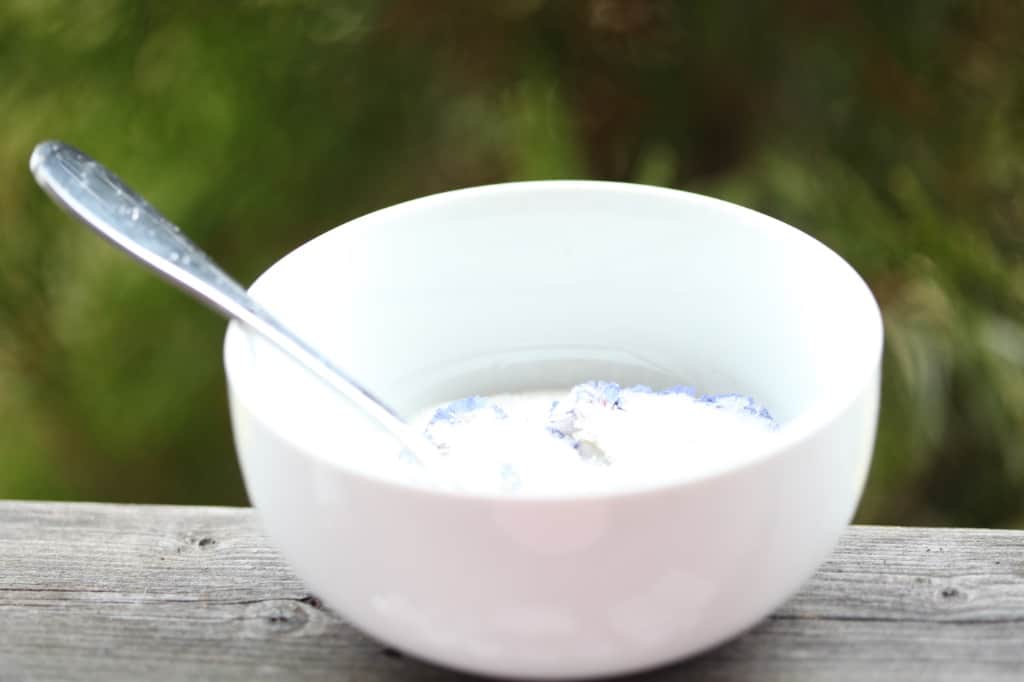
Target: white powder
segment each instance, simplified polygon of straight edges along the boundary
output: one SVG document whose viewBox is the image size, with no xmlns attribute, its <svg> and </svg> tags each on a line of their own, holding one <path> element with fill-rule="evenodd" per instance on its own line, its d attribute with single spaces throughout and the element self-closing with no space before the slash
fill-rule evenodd
<svg viewBox="0 0 1024 682">
<path fill-rule="evenodd" d="M 761 446 L 777 427 L 767 411 L 751 399 L 735 395 L 699 397 L 680 387 L 657 393 L 646 387 L 622 388 L 609 382 L 587 382 L 567 391 L 541 391 L 499 394 L 487 398 L 473 397 L 421 411 L 413 421 L 438 447 L 439 454 L 424 461 L 416 477 L 448 489 L 483 492 L 526 493 L 568 492 L 690 477 L 742 457 Z"/>
</svg>

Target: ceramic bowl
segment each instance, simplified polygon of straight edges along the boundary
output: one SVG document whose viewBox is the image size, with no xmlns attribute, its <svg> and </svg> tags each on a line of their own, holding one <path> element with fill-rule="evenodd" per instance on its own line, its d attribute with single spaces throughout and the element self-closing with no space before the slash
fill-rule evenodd
<svg viewBox="0 0 1024 682">
<path fill-rule="evenodd" d="M 654 385 L 689 383 L 706 392 L 739 392 L 759 398 L 782 424 L 778 432 L 741 456 L 679 451 L 666 441 L 664 457 L 703 458 L 697 474 L 663 476 L 602 491 L 506 495 L 443 491 L 406 479 L 396 443 L 342 398 L 338 398 L 235 323 L 227 330 L 225 357 L 234 433 L 245 484 L 271 539 L 314 593 L 361 631 L 407 654 L 454 668 L 497 676 L 563 678 L 613 674 L 650 668 L 706 650 L 753 626 L 789 598 L 825 559 L 855 512 L 869 466 L 876 428 L 883 332 L 880 311 L 866 284 L 844 260 L 807 234 L 766 216 L 713 198 L 647 186 L 581 181 L 551 181 L 483 186 L 416 199 L 354 220 L 307 243 L 268 269 L 251 288 L 256 297 L 375 392 L 405 412 L 470 394 L 562 387 L 590 378 Z"/>
</svg>

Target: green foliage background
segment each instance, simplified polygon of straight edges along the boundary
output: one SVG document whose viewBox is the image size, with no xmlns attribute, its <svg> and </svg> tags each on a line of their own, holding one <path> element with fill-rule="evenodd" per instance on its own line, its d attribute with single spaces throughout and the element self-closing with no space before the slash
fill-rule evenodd
<svg viewBox="0 0 1024 682">
<path fill-rule="evenodd" d="M 1022 3 L 939 0 L 864 1 L 666 2 L 655 0 L 402 0 L 181 2 L 6 0 L 0 12 L 0 497 L 213 503 L 245 502 L 230 440 L 220 359 L 223 322 L 134 265 L 54 208 L 29 179 L 26 160 L 34 143 L 47 137 L 69 140 L 109 164 L 246 282 L 294 246 L 331 227 L 375 208 L 440 190 L 511 179 L 589 177 L 669 185 L 737 201 L 804 228 L 839 251 L 868 279 L 884 309 L 887 334 L 883 411 L 876 457 L 860 521 L 1024 527 L 1024 56 Z"/>
</svg>

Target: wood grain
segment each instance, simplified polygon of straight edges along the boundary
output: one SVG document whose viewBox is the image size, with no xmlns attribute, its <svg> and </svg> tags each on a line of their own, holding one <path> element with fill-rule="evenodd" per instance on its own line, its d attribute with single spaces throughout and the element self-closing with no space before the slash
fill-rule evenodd
<svg viewBox="0 0 1024 682">
<path fill-rule="evenodd" d="M 252 509 L 0 502 L 0 682 L 48 680 L 407 680 L 412 681 L 469 679 L 461 675 L 417 662 L 370 641 L 324 607 L 302 585 L 267 544 Z M 763 623 L 735 641 L 694 660 L 639 676 L 635 680 L 788 681 L 847 681 L 1024 680 L 1024 531 L 853 527 L 845 535 L 833 557 L 794 599 Z"/>
</svg>

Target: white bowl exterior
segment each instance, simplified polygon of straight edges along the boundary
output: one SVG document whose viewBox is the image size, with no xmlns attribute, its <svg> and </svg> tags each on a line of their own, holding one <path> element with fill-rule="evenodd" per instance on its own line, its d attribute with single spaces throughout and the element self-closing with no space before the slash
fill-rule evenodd
<svg viewBox="0 0 1024 682">
<path fill-rule="evenodd" d="M 512 677 L 573 677 L 612 674 L 642 669 L 684 657 L 724 641 L 759 621 L 789 597 L 826 557 L 854 511 L 868 466 L 877 401 L 877 384 L 872 382 L 840 418 L 810 439 L 777 456 L 712 479 L 630 496 L 522 503 L 436 495 L 355 475 L 290 445 L 232 398 L 234 428 L 247 488 L 271 538 L 314 592 L 360 629 L 404 651 L 435 662 L 473 672 Z"/>
<path fill-rule="evenodd" d="M 756 213 L 686 193 L 597 183 L 536 183 L 451 193 L 387 209 L 318 239 L 276 265 L 253 290 L 284 317 L 338 349 L 338 362 L 349 368 L 368 368 L 361 377 L 382 393 L 428 366 L 529 347 L 546 337 L 557 348 L 600 335 L 601 345 L 626 347 L 672 373 L 690 372 L 702 387 L 728 391 L 730 380 L 778 409 L 787 425 L 774 448 L 695 480 L 665 481 L 608 495 L 519 498 L 444 493 L 388 480 L 368 465 L 392 455 L 393 444 L 343 404 L 294 373 L 235 324 L 229 332 L 225 348 L 233 427 L 246 487 L 272 539 L 312 590 L 360 629 L 415 656 L 473 672 L 514 677 L 581 677 L 643 669 L 693 654 L 749 628 L 791 595 L 825 558 L 854 512 L 867 475 L 878 412 L 881 323 L 869 291 L 838 257 L 806 236 Z M 558 321 L 550 308 L 530 315 L 550 281 L 535 287 L 501 266 L 502 253 L 513 260 L 554 243 L 568 205 L 596 232 L 595 268 L 609 270 L 629 289 L 623 275 L 663 270 L 664 263 L 634 263 L 642 248 L 622 263 L 608 263 L 615 241 L 605 222 L 631 214 L 630 234 L 642 244 L 656 237 L 656 251 L 701 252 L 682 272 L 693 275 L 682 285 L 652 278 L 639 286 L 670 292 L 693 317 L 704 304 L 709 325 L 676 324 L 671 306 L 638 303 L 593 279 L 584 285 L 601 289 L 604 302 L 577 301 L 583 320 Z M 517 292 L 495 308 L 519 314 L 513 325 L 484 316 L 463 323 L 460 335 L 430 337 L 432 326 L 459 324 L 444 312 L 449 304 L 464 311 L 509 286 Z M 751 304 L 731 290 L 705 304 L 681 297 L 732 286 L 706 277 L 729 256 L 745 262 L 734 273 L 750 272 Z M 534 222 L 518 243 L 504 236 L 476 241 L 458 232 L 459 221 L 516 222 L 516 205 Z M 344 324 L 314 316 L 315 305 L 281 307 L 327 278 Z M 380 310 L 381 301 L 395 301 L 392 289 L 412 299 L 414 320 L 404 335 L 372 327 L 394 311 Z M 428 286 L 405 280 L 415 262 L 407 254 L 431 248 L 468 255 L 427 260 L 435 269 Z M 617 311 L 626 329 L 605 331 L 587 321 L 599 309 Z M 377 238 L 395 262 L 382 285 L 375 279 L 382 266 L 368 250 Z M 575 279 L 587 278 L 584 260 L 562 254 Z M 698 221 L 698 229 L 681 229 L 678 244 L 665 225 Z M 494 281 L 482 291 L 459 292 L 487 274 Z M 433 229 L 433 237 L 402 252 L 400 238 L 415 241 Z M 491 367 L 510 382 L 522 369 Z M 422 385 L 418 400 L 445 398 Z M 698 359 L 683 368 L 678 364 L 688 351 Z M 559 220 L 541 225 L 545 207 Z M 759 251 L 743 251 L 754 233 Z M 793 255 L 779 270 L 778 254 Z M 398 316 L 383 325 L 408 324 Z"/>
</svg>

